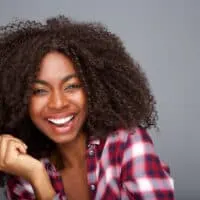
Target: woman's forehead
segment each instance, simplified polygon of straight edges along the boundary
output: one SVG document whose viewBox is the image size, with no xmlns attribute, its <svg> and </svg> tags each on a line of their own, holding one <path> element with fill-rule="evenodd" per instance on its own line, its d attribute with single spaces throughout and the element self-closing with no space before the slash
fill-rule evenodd
<svg viewBox="0 0 200 200">
<path fill-rule="evenodd" d="M 57 52 L 50 52 L 44 56 L 40 64 L 39 68 L 38 77 L 36 78 L 50 78 L 54 77 L 54 78 L 58 77 L 62 79 L 68 75 L 72 74 L 76 74 L 76 73 L 73 62 L 72 62 L 70 58 L 61 53 Z"/>
</svg>

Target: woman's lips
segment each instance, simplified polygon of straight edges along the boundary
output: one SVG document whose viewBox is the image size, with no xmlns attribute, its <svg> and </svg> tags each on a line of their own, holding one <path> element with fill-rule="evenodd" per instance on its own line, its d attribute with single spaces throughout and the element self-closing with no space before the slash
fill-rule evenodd
<svg viewBox="0 0 200 200">
<path fill-rule="evenodd" d="M 60 118 L 52 119 L 54 118 L 48 119 L 48 122 L 50 126 L 53 131 L 54 132 L 60 134 L 65 134 L 72 130 L 73 127 L 75 122 L 74 120 L 76 116 L 75 115 L 71 116 L 64 118 Z"/>
<path fill-rule="evenodd" d="M 71 115 L 66 117 L 60 118 L 48 118 L 48 121 L 55 125 L 60 126 L 62 126 L 70 122 L 74 117 L 74 115 Z"/>
<path fill-rule="evenodd" d="M 64 118 L 70 117 L 70 116 L 78 114 L 75 112 L 63 112 L 61 113 L 55 113 L 47 114 L 44 116 L 46 120 L 47 119 L 53 119 L 58 120 Z"/>
</svg>

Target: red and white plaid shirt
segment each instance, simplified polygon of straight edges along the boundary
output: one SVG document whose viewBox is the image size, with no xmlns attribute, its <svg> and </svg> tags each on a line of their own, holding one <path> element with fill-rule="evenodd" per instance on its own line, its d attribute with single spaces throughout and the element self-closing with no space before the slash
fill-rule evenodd
<svg viewBox="0 0 200 200">
<path fill-rule="evenodd" d="M 105 141 L 95 140 L 88 141 L 89 143 L 86 155 L 88 170 L 88 183 L 91 193 L 91 199 L 100 200 L 126 200 L 130 199 L 135 200 L 174 200 L 174 193 L 173 180 L 169 175 L 169 171 L 166 165 L 161 162 L 155 152 L 152 141 L 147 132 L 143 129 L 138 129 L 129 131 L 125 130 L 118 130 L 115 134 L 111 134 Z M 8 200 L 31 200 L 36 199 L 31 185 L 27 182 L 18 177 L 11 177 L 7 183 L 7 196 Z M 50 163 L 48 159 L 42 159 L 56 193 L 54 200 L 67 200 L 67 194 L 65 194 L 61 177 L 54 165 Z"/>
</svg>

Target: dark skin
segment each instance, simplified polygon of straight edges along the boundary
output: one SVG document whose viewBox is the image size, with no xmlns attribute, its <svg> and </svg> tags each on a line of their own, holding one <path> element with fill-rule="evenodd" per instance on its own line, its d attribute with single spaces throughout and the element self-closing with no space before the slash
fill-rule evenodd
<svg viewBox="0 0 200 200">
<path fill-rule="evenodd" d="M 124 45 L 118 36 L 112 33 L 105 27 L 101 24 L 97 23 L 77 22 L 62 16 L 50 18 L 44 24 L 36 21 L 15 22 L 0 29 L 0 106 L 0 134 L 9 133 L 24 141 L 29 147 L 28 151 L 34 158 L 50 157 L 55 148 L 55 144 L 38 131 L 27 115 L 27 107 L 30 95 L 32 91 L 31 86 L 35 80 L 35 76 L 39 71 L 38 66 L 45 54 L 54 51 L 59 51 L 71 58 L 81 81 L 88 99 L 88 115 L 84 127 L 87 131 L 87 135 L 91 135 L 95 137 L 104 139 L 112 132 L 120 128 L 128 128 L 141 126 L 143 128 L 150 128 L 156 126 L 157 114 L 155 107 L 156 103 L 148 84 L 146 77 L 141 68 L 126 50 Z"/>
<path fill-rule="evenodd" d="M 72 144 L 70 144 L 74 146 L 73 147 L 68 149 L 65 148 L 65 152 L 61 152 L 64 164 L 64 168 L 60 172 L 64 186 L 64 189 L 69 199 L 74 199 L 72 200 L 79 199 L 89 199 L 89 192 L 87 180 L 87 165 L 85 157 L 86 147 L 86 142 L 81 143 L 83 142 L 80 141 L 85 141 L 85 137 L 83 134 L 79 136 L 84 139 L 77 140 L 77 147 L 80 149 L 76 149 L 72 148 L 76 145 Z M 71 149 L 72 151 L 69 150 Z"/>
<path fill-rule="evenodd" d="M 89 199 L 89 196 L 87 180 L 87 173 L 85 157 L 86 147 L 86 140 L 85 135 L 81 130 L 83 124 L 85 120 L 87 110 L 86 97 L 84 93 L 83 88 L 79 88 L 80 81 L 76 75 L 72 62 L 62 54 L 55 52 L 47 54 L 41 63 L 41 70 L 38 76 L 36 84 L 34 86 L 34 91 L 38 91 L 38 96 L 31 98 L 30 109 L 30 115 L 33 121 L 43 132 L 46 135 L 52 139 L 56 144 L 61 156 L 64 167 L 61 172 L 63 182 L 65 191 L 69 199 Z M 71 115 L 75 115 L 74 119 L 70 122 L 68 126 L 61 127 L 49 124 L 49 119 L 56 119 L 65 118 Z M 44 122 L 42 118 L 48 118 L 48 123 Z"/>
<path fill-rule="evenodd" d="M 14 23 L 1 28 L 0 33 L 0 112 L 0 171 L 27 179 L 33 185 L 37 199 L 52 199 L 55 192 L 50 183 L 48 176 L 39 159 L 46 157 L 51 159 L 52 153 L 61 152 L 59 160 L 65 163 L 65 168 L 59 167 L 64 173 L 68 173 L 66 169 L 71 168 L 78 169 L 68 174 L 79 174 L 78 178 L 83 186 L 87 179 L 85 170 L 79 170 L 86 166 L 84 156 L 71 152 L 67 146 L 61 150 L 59 144 L 69 144 L 81 135 L 85 135 L 82 131 L 83 124 L 87 134 L 99 138 L 104 139 L 112 132 L 119 128 L 128 128 L 140 126 L 144 128 L 149 128 L 156 125 L 157 115 L 154 98 L 151 93 L 148 83 L 140 67 L 125 50 L 124 46 L 120 39 L 100 24 L 78 23 L 63 17 L 48 19 L 44 25 L 33 21 Z M 54 80 L 48 77 L 35 77 L 46 65 L 40 66 L 45 56 L 53 51 L 57 51 L 71 59 L 72 63 L 64 59 L 66 64 L 63 69 L 74 69 L 66 74 L 61 70 L 64 76 Z M 74 127 L 54 127 L 51 123 L 61 123 L 72 120 L 76 121 Z M 74 144 L 73 149 L 80 149 L 85 145 L 85 141 L 81 139 L 81 146 Z M 66 186 L 68 182 L 64 181 L 66 193 L 74 190 Z M 30 112 L 30 98 L 32 102 L 31 116 L 27 117 L 27 113 Z M 75 156 L 65 155 L 65 148 Z M 57 70 L 52 73 L 54 77 L 59 74 Z M 32 85 L 35 93 L 30 97 L 32 90 Z M 43 74 L 47 75 L 50 70 L 46 70 Z M 82 164 L 75 163 L 78 159 Z M 61 66 L 56 64 L 55 69 Z M 84 192 L 89 190 L 83 188 Z M 28 155 L 26 149 L 28 145 Z"/>
<path fill-rule="evenodd" d="M 40 70 L 33 87 L 34 95 L 30 98 L 29 109 L 29 114 L 31 119 L 37 128 L 39 128 L 43 134 L 50 138 L 57 145 L 57 152 L 59 152 L 61 156 L 61 160 L 64 166 L 60 173 L 62 177 L 65 192 L 69 200 L 78 200 L 82 199 L 86 200 L 90 199 L 87 180 L 87 165 L 85 157 L 86 153 L 86 135 L 82 130 L 87 114 L 87 99 L 85 93 L 77 76 L 73 64 L 69 58 L 62 54 L 57 52 L 51 52 L 44 57 L 40 65 Z M 20 140 L 9 135 L 0 135 L 0 170 L 24 178 L 30 182 L 34 188 L 37 199 L 42 200 L 52 200 L 55 194 L 54 188 L 52 186 L 47 173 L 42 163 L 38 160 L 27 154 L 26 145 Z"/>
</svg>

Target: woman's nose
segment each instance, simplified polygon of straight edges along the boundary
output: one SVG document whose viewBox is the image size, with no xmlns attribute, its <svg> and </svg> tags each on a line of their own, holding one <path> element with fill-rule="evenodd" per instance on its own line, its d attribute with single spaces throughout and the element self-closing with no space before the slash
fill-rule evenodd
<svg viewBox="0 0 200 200">
<path fill-rule="evenodd" d="M 67 106 L 68 104 L 68 100 L 65 94 L 59 91 L 55 91 L 57 92 L 52 92 L 52 94 L 50 96 L 48 103 L 48 107 L 54 109 L 62 109 L 62 108 Z"/>
</svg>

